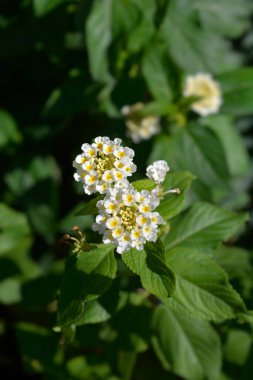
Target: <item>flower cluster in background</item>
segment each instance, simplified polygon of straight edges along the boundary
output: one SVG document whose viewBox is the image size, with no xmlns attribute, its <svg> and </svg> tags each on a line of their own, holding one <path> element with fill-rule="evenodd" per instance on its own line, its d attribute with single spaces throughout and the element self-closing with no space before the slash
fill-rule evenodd
<svg viewBox="0 0 253 380">
<path fill-rule="evenodd" d="M 160 202 L 161 184 L 164 180 L 169 168 L 166 162 L 162 160 L 155 162 L 147 168 L 147 176 L 156 183 L 156 187 L 150 191 L 145 190 L 137 191 L 126 177 L 131 176 L 136 169 L 136 167 L 132 161 L 135 152 L 129 148 L 122 148 L 120 139 L 111 140 L 107 137 L 96 137 L 94 144 L 82 144 L 83 153 L 77 156 L 73 164 L 76 169 L 74 176 L 75 180 L 82 182 L 85 193 L 89 194 L 97 192 L 101 194 L 105 194 L 104 199 L 97 201 L 98 214 L 92 230 L 99 232 L 103 237 L 104 244 L 113 244 L 116 248 L 117 252 L 121 254 L 131 248 L 142 250 L 147 241 L 156 241 L 158 236 L 158 226 L 164 222 L 159 213 L 154 211 Z"/>
<path fill-rule="evenodd" d="M 222 103 L 221 91 L 218 83 L 212 78 L 210 74 L 204 73 L 200 73 L 191 76 L 187 76 L 183 93 L 184 97 L 199 97 L 199 99 L 191 104 L 191 109 L 197 113 L 202 116 L 206 116 L 210 114 L 213 114 L 218 112 Z"/>
<path fill-rule="evenodd" d="M 126 118 L 127 136 L 131 138 L 134 143 L 138 143 L 144 140 L 148 140 L 153 136 L 159 133 L 161 129 L 160 130 L 159 118 L 153 115 L 143 116 L 139 113 L 144 107 L 144 103 L 137 103 L 131 106 L 124 106 L 121 111 Z"/>
<path fill-rule="evenodd" d="M 212 114 L 218 113 L 223 101 L 220 87 L 218 82 L 214 80 L 210 74 L 206 73 L 198 73 L 194 75 L 188 75 L 186 78 L 183 89 L 183 97 L 193 99 L 189 107 L 192 110 L 203 117 Z M 147 140 L 161 132 L 160 117 L 153 115 L 144 115 L 142 112 L 145 106 L 143 103 L 139 102 L 132 105 L 125 105 L 121 110 L 122 115 L 125 117 L 125 123 L 127 131 L 126 134 L 134 143 L 138 143 L 144 140 Z M 168 106 L 168 117 L 170 110 Z"/>
</svg>

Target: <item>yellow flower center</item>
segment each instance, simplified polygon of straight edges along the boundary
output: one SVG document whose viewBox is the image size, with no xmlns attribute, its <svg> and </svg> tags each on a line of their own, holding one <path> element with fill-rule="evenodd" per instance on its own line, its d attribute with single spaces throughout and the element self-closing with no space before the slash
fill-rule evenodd
<svg viewBox="0 0 253 380">
<path fill-rule="evenodd" d="M 122 221 L 122 225 L 128 230 L 130 230 L 135 227 L 136 223 L 136 212 L 135 208 L 131 207 L 123 207 L 119 212 L 120 217 Z"/>
<path fill-rule="evenodd" d="M 114 168 L 114 164 L 115 158 L 112 156 L 108 157 L 102 157 L 104 158 L 99 157 L 95 158 L 94 161 L 96 165 L 96 169 L 95 169 L 98 173 L 99 180 L 100 179 L 101 179 L 103 175 L 106 170 L 110 170 Z"/>
<path fill-rule="evenodd" d="M 150 206 L 148 205 L 143 205 L 142 209 L 144 213 L 145 212 L 149 212 L 150 210 Z"/>
<path fill-rule="evenodd" d="M 96 154 L 94 149 L 88 149 L 90 150 L 86 153 L 91 157 L 95 156 L 95 154 Z"/>
<path fill-rule="evenodd" d="M 113 220 L 110 222 L 110 226 L 113 228 L 118 226 L 118 221 L 117 220 Z"/>
<path fill-rule="evenodd" d="M 128 194 L 126 197 L 127 202 L 131 202 L 135 199 L 134 198 L 132 194 Z"/>
</svg>

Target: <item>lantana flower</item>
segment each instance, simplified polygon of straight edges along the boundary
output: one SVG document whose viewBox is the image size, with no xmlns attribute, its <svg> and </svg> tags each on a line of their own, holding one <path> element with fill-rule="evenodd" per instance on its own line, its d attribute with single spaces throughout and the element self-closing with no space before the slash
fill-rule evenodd
<svg viewBox="0 0 253 380">
<path fill-rule="evenodd" d="M 75 180 L 82 182 L 85 193 L 90 194 L 97 192 L 105 194 L 108 189 L 118 182 L 121 181 L 136 171 L 136 166 L 133 162 L 134 152 L 131 148 L 121 146 L 122 140 L 117 138 L 112 141 L 107 137 L 96 137 L 93 144 L 83 144 L 81 148 L 83 152 L 75 158 L 73 165 L 76 169 L 74 176 Z"/>
<path fill-rule="evenodd" d="M 158 226 L 164 222 L 159 213 L 154 211 L 160 202 L 160 198 L 156 194 L 156 192 L 144 190 L 139 192 L 127 181 L 122 184 L 116 184 L 114 188 L 109 190 L 103 200 L 98 201 L 97 205 L 99 212 L 93 225 L 92 229 L 99 232 L 103 237 L 104 244 L 112 244 L 116 247 L 116 251 L 121 254 L 131 248 L 135 248 L 141 251 L 147 241 L 156 242 L 158 235 Z"/>
<path fill-rule="evenodd" d="M 191 104 L 191 109 L 197 113 L 202 116 L 206 116 L 210 114 L 213 114 L 218 112 L 222 103 L 222 97 L 220 88 L 218 82 L 213 79 L 210 74 L 204 73 L 197 73 L 199 74 L 188 76 L 186 79 L 185 85 L 183 90 L 183 94 L 185 97 L 194 96 L 201 98 Z"/>
<path fill-rule="evenodd" d="M 131 138 L 134 143 L 138 143 L 143 140 L 148 140 L 154 135 L 158 134 L 160 131 L 159 118 L 155 116 L 151 115 L 147 116 L 143 116 L 139 113 L 144 107 L 144 103 L 137 103 L 131 106 L 124 106 L 121 111 L 126 118 L 127 136 Z"/>
</svg>

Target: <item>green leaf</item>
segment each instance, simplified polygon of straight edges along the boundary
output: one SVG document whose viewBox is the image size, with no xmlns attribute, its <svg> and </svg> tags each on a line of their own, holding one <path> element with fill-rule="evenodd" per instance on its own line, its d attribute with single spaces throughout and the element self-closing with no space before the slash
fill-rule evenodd
<svg viewBox="0 0 253 380">
<path fill-rule="evenodd" d="M 131 183 L 133 186 L 137 191 L 146 190 L 150 191 L 154 189 L 156 186 L 156 185 L 153 181 L 148 179 L 143 179 L 145 180 L 141 180 L 135 181 Z"/>
<path fill-rule="evenodd" d="M 226 240 L 235 234 L 238 230 L 242 228 L 244 223 L 247 221 L 248 217 L 245 213 L 238 214 L 205 202 L 197 202 L 182 216 L 178 217 L 172 221 L 171 227 L 171 231 L 165 240 L 165 245 L 166 249 L 170 249 L 176 246 L 180 245 L 180 246 L 209 248 L 216 247 L 220 241 Z"/>
<path fill-rule="evenodd" d="M 253 104 L 253 68 L 248 67 L 244 67 L 233 71 L 230 71 L 219 76 L 218 79 L 221 85 L 224 101 L 221 112 L 226 113 L 237 116 L 241 116 L 247 114 L 252 114 Z"/>
<path fill-rule="evenodd" d="M 57 358 L 59 364 L 59 354 L 58 350 L 59 346 L 59 337 L 52 332 L 42 327 L 29 323 L 24 322 L 16 324 L 16 333 L 18 346 L 22 360 L 24 365 L 28 366 L 29 371 L 36 371 L 41 372 L 42 369 L 45 368 L 49 371 L 56 370 L 56 366 Z"/>
<path fill-rule="evenodd" d="M 10 114 L 5 111 L 1 109 L 0 110 L 0 146 L 1 148 L 9 144 L 10 143 L 14 143 L 16 144 L 21 142 L 22 141 L 22 137 L 18 129 L 17 125 L 15 121 Z"/>
<path fill-rule="evenodd" d="M 224 349 L 224 353 L 225 359 L 239 366 L 243 366 L 245 363 L 249 355 L 252 344 L 252 335 L 247 332 L 242 330 L 236 329 L 231 329 L 228 333 L 227 340 Z"/>
<path fill-rule="evenodd" d="M 249 15 L 252 8 L 247 0 L 233 0 L 233 5 L 231 6 L 231 0 L 214 0 L 210 1 L 196 0 L 192 0 L 193 8 L 197 10 L 203 27 L 209 30 L 216 34 L 220 34 L 231 38 L 238 37 L 248 28 L 250 24 Z"/>
<path fill-rule="evenodd" d="M 250 260 L 250 252 L 247 251 L 241 248 L 232 246 L 220 245 L 218 249 L 213 253 L 213 258 L 228 274 L 230 280 L 236 280 L 238 285 L 240 285 L 240 291 L 243 297 L 247 299 L 251 298 L 251 294 L 253 287 L 253 269 Z"/>
<path fill-rule="evenodd" d="M 174 173 L 168 173 L 163 184 L 164 193 L 169 190 L 178 188 L 181 192 L 179 194 L 171 193 L 167 194 L 164 198 L 160 203 L 156 210 L 156 211 L 160 213 L 162 217 L 166 220 L 171 218 L 178 214 L 184 207 L 185 195 L 187 191 L 190 186 L 192 181 L 195 177 L 189 172 L 178 172 Z"/>
<path fill-rule="evenodd" d="M 155 16 L 156 8 L 156 4 L 155 0 L 146 0 L 145 3 L 134 0 L 131 1 L 138 8 L 141 13 L 141 18 L 134 28 L 128 33 L 127 48 L 129 52 L 134 53 L 138 52 L 144 47 L 150 44 L 150 40 L 156 31 L 154 20 Z M 129 3 L 128 6 L 129 8 Z"/>
<path fill-rule="evenodd" d="M 218 34 L 199 25 L 197 21 L 197 11 L 193 8 L 192 3 L 187 0 L 171 0 L 168 5 L 166 13 L 160 31 L 160 37 L 164 40 L 168 47 L 169 53 L 173 59 L 180 67 L 188 72 L 194 73 L 203 71 L 219 73 L 237 67 L 240 62 L 240 57 L 230 47 L 229 43 Z"/>
<path fill-rule="evenodd" d="M 111 21 L 112 25 L 112 33 L 113 39 L 116 39 L 122 35 L 128 35 L 135 28 L 139 21 L 140 13 L 133 1 L 129 2 L 121 1 L 112 1 L 112 17 Z"/>
<path fill-rule="evenodd" d="M 132 372 L 133 372 L 136 361 L 136 354 L 134 351 L 120 350 L 117 354 L 117 364 L 118 370 L 124 380 L 131 380 L 132 376 Z"/>
<path fill-rule="evenodd" d="M 128 51 L 132 53 L 136 53 L 138 52 L 149 43 L 152 36 L 154 35 L 155 31 L 154 25 L 152 25 L 149 21 L 145 20 L 143 20 L 138 26 L 137 28 L 136 28 L 129 34 L 127 46 Z"/>
<path fill-rule="evenodd" d="M 33 0 L 33 3 L 35 14 L 37 17 L 41 17 L 43 16 L 54 9 L 55 8 L 60 4 L 65 2 L 65 0 Z"/>
<path fill-rule="evenodd" d="M 107 52 L 112 39 L 111 30 L 111 22 L 112 4 L 112 0 L 95 0 L 93 3 L 92 9 L 87 20 L 86 27 L 86 40 L 89 58 L 89 64 L 91 73 L 94 79 L 104 83 L 109 83 L 112 81 L 112 77 L 109 71 L 109 66 Z"/>
<path fill-rule="evenodd" d="M 153 150 L 149 159 L 149 162 L 160 159 L 165 159 L 174 170 L 188 170 L 209 188 L 211 186 L 220 187 L 228 189 L 228 184 L 229 174 L 224 152 L 223 148 L 220 141 L 214 132 L 210 129 L 197 124 L 188 126 L 183 130 L 179 131 L 171 136 L 159 136 L 156 140 Z"/>
<path fill-rule="evenodd" d="M 175 279 L 174 274 L 170 268 L 167 265 L 165 261 L 164 250 L 163 244 L 159 241 L 156 243 L 147 243 L 145 246 L 145 250 L 141 251 L 134 249 L 129 250 L 122 255 L 122 258 L 124 262 L 132 271 L 140 276 L 141 283 L 146 290 L 160 298 L 164 298 L 169 297 L 173 294 L 175 287 Z"/>
<path fill-rule="evenodd" d="M 79 230 L 83 231 L 86 229 L 90 229 L 90 227 L 93 221 L 93 219 L 92 215 L 88 215 L 84 216 L 83 214 L 79 215 L 76 215 L 80 213 L 80 210 L 84 208 L 82 203 L 81 203 L 79 204 L 78 204 L 72 209 L 61 219 L 59 224 L 58 226 L 58 230 L 62 233 L 66 233 L 66 232 L 71 230 L 71 228 L 75 225 L 79 226 Z"/>
<path fill-rule="evenodd" d="M 250 253 L 247 251 L 239 247 L 220 245 L 213 255 L 214 260 L 228 273 L 230 279 L 243 279 L 248 280 L 252 279 L 252 269 L 250 261 Z M 253 280 L 249 281 L 253 284 Z"/>
<path fill-rule="evenodd" d="M 245 174 L 249 172 L 250 166 L 250 159 L 248 153 L 241 137 L 231 117 L 222 115 L 213 115 L 202 119 L 203 124 L 209 126 L 215 133 L 221 142 L 226 157 L 226 161 L 228 165 L 229 171 L 233 176 L 239 176 Z"/>
<path fill-rule="evenodd" d="M 171 92 L 167 74 L 168 69 L 165 65 L 165 58 L 163 49 L 158 45 L 152 44 L 145 52 L 143 57 L 142 64 L 142 70 L 144 78 L 153 97 L 158 100 L 162 100 L 164 104 L 166 101 L 168 107 L 172 98 L 172 94 Z"/>
<path fill-rule="evenodd" d="M 107 310 L 98 302 L 98 301 L 94 300 L 85 303 L 83 313 L 78 320 L 77 324 L 78 326 L 86 324 L 94 324 L 104 322 L 108 320 L 111 317 Z"/>
<path fill-rule="evenodd" d="M 165 368 L 186 379 L 192 380 L 213 379 L 218 378 L 222 362 L 222 356 L 220 340 L 218 335 L 209 323 L 205 321 L 200 321 L 184 317 L 174 312 L 167 307 L 160 305 L 155 311 L 153 321 L 154 338 L 153 342 L 156 353 Z"/>
<path fill-rule="evenodd" d="M 228 282 L 228 277 L 225 271 L 214 261 L 202 253 L 197 253 L 191 249 L 183 247 L 179 247 L 166 252 L 166 262 L 173 270 L 176 276 L 176 289 L 173 297 L 164 301 L 172 309 L 183 315 L 206 320 L 220 321 L 227 319 L 235 318 L 237 314 L 246 310 L 243 302 L 239 295 Z"/>
<path fill-rule="evenodd" d="M 112 282 L 116 275 L 117 264 L 113 252 L 114 247 L 102 245 L 95 248 L 87 252 L 81 252 L 76 256 L 70 256 L 66 262 L 59 302 L 58 317 L 58 321 L 60 325 L 69 325 L 77 322 L 82 315 L 84 310 L 84 301 L 95 299 L 105 292 L 111 286 Z"/>
<path fill-rule="evenodd" d="M 20 280 L 15 278 L 9 278 L 2 281 L 0 283 L 0 303 L 5 304 L 11 304 L 20 302 L 22 298 L 20 289 L 21 285 Z"/>
<path fill-rule="evenodd" d="M 19 212 L 14 210 L 3 204 L 0 204 L 0 255 L 7 254 L 12 254 L 16 256 L 16 253 L 19 252 L 19 256 L 28 251 L 32 243 L 31 231 L 26 217 L 25 215 Z"/>
<path fill-rule="evenodd" d="M 77 212 L 74 214 L 77 216 L 91 215 L 96 214 L 98 213 L 97 202 L 102 199 L 103 199 L 103 196 L 100 195 L 85 204 L 85 206 Z"/>
</svg>

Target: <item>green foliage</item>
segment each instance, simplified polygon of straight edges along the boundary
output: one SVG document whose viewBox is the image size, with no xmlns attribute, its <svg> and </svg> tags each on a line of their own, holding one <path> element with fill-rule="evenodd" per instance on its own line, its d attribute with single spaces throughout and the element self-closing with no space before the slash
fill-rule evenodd
<svg viewBox="0 0 253 380">
<path fill-rule="evenodd" d="M 79 216 L 92 215 L 97 213 L 97 209 L 96 205 L 98 201 L 102 199 L 102 197 L 101 196 L 97 196 L 97 197 L 93 199 L 88 202 L 87 203 L 82 209 L 78 210 L 78 212 L 74 215 Z"/>
<path fill-rule="evenodd" d="M 109 46 L 111 42 L 111 16 L 112 0 L 106 0 L 102 2 L 100 1 L 94 1 L 93 7 L 86 24 L 87 48 L 89 53 L 90 65 L 91 74 L 95 79 L 107 84 L 111 82 L 112 78 L 110 74 L 108 66 L 109 66 L 108 61 L 105 57 Z"/>
<path fill-rule="evenodd" d="M 225 271 L 221 268 L 213 261 L 202 253 L 196 253 L 193 249 L 183 248 L 175 248 L 166 252 L 166 261 L 176 274 L 176 290 L 173 298 L 166 301 L 166 305 L 168 305 L 174 310 L 178 312 L 182 315 L 186 315 L 202 319 L 218 321 L 235 318 L 237 312 L 242 312 L 246 311 L 245 305 L 237 292 L 231 286 L 228 281 L 228 277 Z"/>
<path fill-rule="evenodd" d="M 11 377 L 62 380 L 161 380 L 174 379 L 205 380 L 249 380 L 252 376 L 253 277 L 252 258 L 252 145 L 253 75 L 252 2 L 248 0 L 96 0 L 89 1 L 44 0 L 3 1 L 0 13 L 1 106 L 0 115 L 0 195 L 0 304 L 2 313 L 0 323 L 0 343 L 5 348 L 1 360 L 2 371 Z M 132 249 L 118 256 L 113 245 L 101 244 L 101 236 L 90 229 L 98 210 L 96 204 L 104 195 L 89 197 L 83 193 L 82 185 L 74 183 L 72 163 L 82 143 L 90 142 L 97 136 L 117 137 L 135 151 L 134 161 L 139 169 L 130 180 L 136 190 L 154 190 L 157 184 L 145 178 L 146 166 L 156 160 L 167 160 L 170 170 L 160 188 L 161 202 L 156 209 L 165 221 L 159 228 L 159 240 L 146 243 L 142 251 Z M 186 77 L 200 72 L 210 74 L 220 87 L 222 104 L 216 114 L 203 116 L 192 110 L 192 103 L 200 100 L 198 96 L 184 97 Z M 154 118 L 159 122 L 160 133 L 149 140 L 135 144 L 131 140 L 126 122 L 132 118 L 122 114 L 122 107 L 143 102 L 143 108 L 138 115 L 137 129 Z"/>
<path fill-rule="evenodd" d="M 177 172 L 168 174 L 164 181 L 163 186 L 164 192 L 168 191 L 172 189 L 179 189 L 180 193 L 179 194 L 175 193 L 170 193 L 166 194 L 164 198 L 161 200 L 160 204 L 157 208 L 157 210 L 162 216 L 165 220 L 170 219 L 178 214 L 183 208 L 185 204 L 185 196 L 192 182 L 195 178 L 191 173 L 187 172 Z"/>
<path fill-rule="evenodd" d="M 249 333 L 245 331 L 237 329 L 231 329 L 229 332 L 226 343 L 224 348 L 224 352 L 226 360 L 240 366 L 244 365 L 249 355 L 249 353 L 252 343 L 252 338 Z"/>
<path fill-rule="evenodd" d="M 226 240 L 234 235 L 243 225 L 248 218 L 247 214 L 237 214 L 232 212 L 204 202 L 197 202 L 182 217 L 174 220 L 171 226 L 172 230 L 165 240 L 166 249 L 170 249 L 176 246 L 196 247 L 209 248 L 216 247 L 221 240 Z"/>
<path fill-rule="evenodd" d="M 226 192 L 228 188 L 229 174 L 224 152 L 220 141 L 213 131 L 209 128 L 204 128 L 197 125 L 191 125 L 185 130 L 179 131 L 175 135 L 166 137 L 162 136 L 157 138 L 155 146 L 149 159 L 151 161 L 164 157 L 176 170 L 183 170 L 186 168 L 197 177 L 197 180 L 195 186 L 207 187 L 203 196 L 203 200 L 208 200 L 208 194 L 210 185 L 215 189 L 220 189 Z M 194 191 L 198 194 L 199 193 L 198 189 Z M 201 191 L 200 196 L 203 195 Z"/>
<path fill-rule="evenodd" d="M 224 95 L 224 104 L 222 109 L 224 113 L 227 113 L 232 115 L 239 116 L 252 113 L 253 97 L 253 69 L 245 67 L 223 74 L 219 77 L 223 91 Z"/>
<path fill-rule="evenodd" d="M 17 125 L 15 121 L 10 114 L 3 110 L 0 110 L 0 147 L 2 148 L 6 146 L 11 142 L 12 143 L 20 143 L 22 139 L 21 135 L 18 129 Z"/>
<path fill-rule="evenodd" d="M 165 369 L 171 370 L 178 375 L 186 379 L 194 380 L 206 378 L 211 379 L 216 378 L 219 374 L 221 366 L 221 346 L 218 335 L 208 322 L 196 320 L 182 316 L 178 313 L 173 312 L 169 307 L 159 305 L 155 311 L 153 319 L 153 327 L 154 333 L 153 342 L 154 348 Z"/>
<path fill-rule="evenodd" d="M 156 47 L 150 46 L 148 50 L 144 54 L 143 58 L 142 67 L 143 75 L 146 81 L 151 94 L 155 99 L 160 100 L 168 105 L 169 105 L 172 97 L 172 94 L 170 89 L 169 82 L 167 76 L 167 71 L 164 63 L 165 59 L 164 60 L 165 51 L 159 46 Z"/>
<path fill-rule="evenodd" d="M 135 273 L 139 275 L 143 286 L 148 292 L 155 295 L 160 298 L 164 298 L 169 297 L 173 294 L 175 287 L 175 277 L 173 272 L 167 265 L 165 259 L 164 248 L 161 242 L 159 240 L 158 243 L 147 243 L 144 251 L 138 251 L 135 249 L 131 249 L 123 254 L 122 257 L 125 264 Z"/>
<path fill-rule="evenodd" d="M 35 15 L 39 17 L 43 16 L 54 9 L 55 8 L 60 4 L 64 2 L 66 0 L 33 0 Z"/>
<path fill-rule="evenodd" d="M 244 144 L 238 131 L 234 127 L 233 120 L 231 117 L 222 115 L 215 115 L 207 118 L 202 122 L 211 127 L 219 139 L 223 147 L 226 161 L 231 176 L 240 176 L 248 173 L 250 166 L 250 161 L 249 156 Z"/>
<path fill-rule="evenodd" d="M 30 248 L 32 241 L 31 236 L 31 232 L 26 216 L 23 214 L 14 210 L 3 204 L 0 204 L 0 227 L 1 231 L 0 236 L 0 251 L 1 255 L 10 255 L 18 250 L 20 255 L 25 252 Z"/>
<path fill-rule="evenodd" d="M 86 308 L 83 302 L 92 300 L 98 297 L 106 291 L 111 285 L 116 273 L 116 262 L 113 253 L 112 247 L 102 247 L 95 247 L 88 251 L 79 252 L 76 256 L 72 256 L 66 261 L 65 270 L 59 302 L 58 315 L 58 320 L 60 325 L 69 325 L 77 322 L 80 318 L 85 321 Z M 91 312 L 90 306 L 88 306 L 88 313 Z M 85 316 L 82 318 L 82 313 Z"/>
<path fill-rule="evenodd" d="M 220 35 L 213 32 L 213 29 L 206 28 L 206 24 L 200 26 L 192 20 L 198 17 L 195 7 L 197 8 L 198 2 L 192 6 L 187 0 L 172 0 L 169 4 L 161 28 L 161 36 L 169 47 L 171 56 L 181 68 L 189 72 L 205 71 L 218 73 L 237 66 L 239 62 L 239 58 L 236 53 L 231 51 L 226 41 Z M 211 19 L 217 19 L 215 14 L 211 14 Z M 226 8 L 230 8 L 228 3 Z M 245 13 L 243 17 L 248 17 Z M 210 54 L 213 57 L 210 59 Z"/>
</svg>

